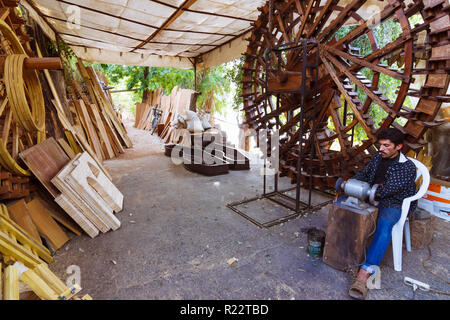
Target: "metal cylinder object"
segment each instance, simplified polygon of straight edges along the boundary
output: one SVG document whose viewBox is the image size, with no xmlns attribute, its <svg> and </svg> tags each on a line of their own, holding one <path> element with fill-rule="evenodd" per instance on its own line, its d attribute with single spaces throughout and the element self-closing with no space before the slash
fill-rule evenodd
<svg viewBox="0 0 450 320">
<path fill-rule="evenodd" d="M 349 196 L 352 196 L 359 199 L 364 201 L 368 198 L 370 191 L 371 187 L 370 186 L 367 182 L 360 181 L 355 179 L 349 179 L 345 184 L 344 189 L 344 193 Z"/>
<path fill-rule="evenodd" d="M 362 201 L 368 201 L 373 204 L 375 204 L 375 197 L 376 191 L 379 185 L 377 183 L 371 187 L 369 183 L 355 179 L 350 179 L 345 181 L 340 177 L 336 183 L 336 188 L 337 192 L 342 193 L 348 196 L 354 197 Z"/>
</svg>

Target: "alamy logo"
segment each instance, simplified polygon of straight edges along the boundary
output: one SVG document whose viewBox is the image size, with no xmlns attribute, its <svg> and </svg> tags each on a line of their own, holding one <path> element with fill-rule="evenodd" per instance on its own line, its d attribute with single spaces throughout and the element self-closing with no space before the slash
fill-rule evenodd
<svg viewBox="0 0 450 320">
<path fill-rule="evenodd" d="M 78 284 L 80 287 L 81 285 L 81 270 L 79 266 L 75 265 L 72 265 L 68 267 L 67 266 L 66 273 L 70 275 L 66 280 L 66 284 L 69 288 L 75 286 L 73 285 Z"/>
</svg>

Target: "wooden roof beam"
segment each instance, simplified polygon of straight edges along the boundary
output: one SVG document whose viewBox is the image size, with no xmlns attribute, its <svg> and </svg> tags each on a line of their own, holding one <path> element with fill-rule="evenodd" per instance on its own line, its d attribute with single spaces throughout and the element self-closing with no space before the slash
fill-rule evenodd
<svg viewBox="0 0 450 320">
<path fill-rule="evenodd" d="M 159 28 L 143 42 L 133 49 L 133 50 L 130 51 L 133 52 L 138 49 L 142 47 L 157 36 L 157 35 L 171 24 L 184 12 L 183 9 L 187 9 L 193 5 L 197 0 L 185 0 L 177 10 L 164 22 L 160 28 Z"/>
</svg>

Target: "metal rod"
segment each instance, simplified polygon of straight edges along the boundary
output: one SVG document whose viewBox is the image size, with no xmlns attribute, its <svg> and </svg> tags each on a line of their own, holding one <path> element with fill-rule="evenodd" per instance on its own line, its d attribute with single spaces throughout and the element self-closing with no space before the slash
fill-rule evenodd
<svg viewBox="0 0 450 320">
<path fill-rule="evenodd" d="M 277 167 L 276 170 L 274 178 L 274 188 L 276 192 L 278 191 L 278 187 L 279 171 Z M 280 104 L 280 96 L 281 95 L 277 94 L 276 99 L 276 110 L 278 111 Z M 279 124 L 277 122 L 276 126 L 278 132 L 279 129 Z M 271 141 L 271 153 L 272 151 L 272 139 Z M 279 143 L 278 141 L 277 143 Z"/>
<path fill-rule="evenodd" d="M 315 150 L 314 145 L 316 137 L 316 126 L 317 124 L 315 120 L 316 114 L 316 99 L 318 88 L 318 76 L 319 54 L 319 48 L 317 48 L 316 53 L 316 59 L 314 69 L 315 69 L 314 76 L 314 87 L 313 100 L 312 135 L 310 138 L 311 142 L 310 149 L 311 147 L 310 156 L 309 189 L 308 206 L 310 209 L 311 205 L 312 190 L 313 174 L 313 158 L 315 154 Z"/>
<path fill-rule="evenodd" d="M 197 59 L 198 58 L 194 57 L 194 91 L 197 92 Z"/>
<path fill-rule="evenodd" d="M 301 169 L 302 155 L 303 150 L 302 146 L 303 142 L 303 130 L 304 112 L 304 108 L 306 85 L 306 72 L 307 50 L 307 42 L 303 41 L 303 48 L 302 56 L 303 60 L 302 69 L 302 74 L 301 97 L 300 120 L 299 150 L 297 164 L 296 199 L 296 212 L 299 212 L 300 192 Z"/>
</svg>

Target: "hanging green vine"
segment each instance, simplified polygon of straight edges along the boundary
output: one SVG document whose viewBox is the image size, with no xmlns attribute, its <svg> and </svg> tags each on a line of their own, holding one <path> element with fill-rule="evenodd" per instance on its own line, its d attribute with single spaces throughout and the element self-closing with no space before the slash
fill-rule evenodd
<svg viewBox="0 0 450 320">
<path fill-rule="evenodd" d="M 74 52 L 65 42 L 61 40 L 57 40 L 56 42 L 50 41 L 49 40 L 48 45 L 49 53 L 53 56 L 60 56 L 65 72 L 66 78 L 78 78 L 78 73 L 76 65 L 77 61 L 77 58 Z"/>
</svg>

